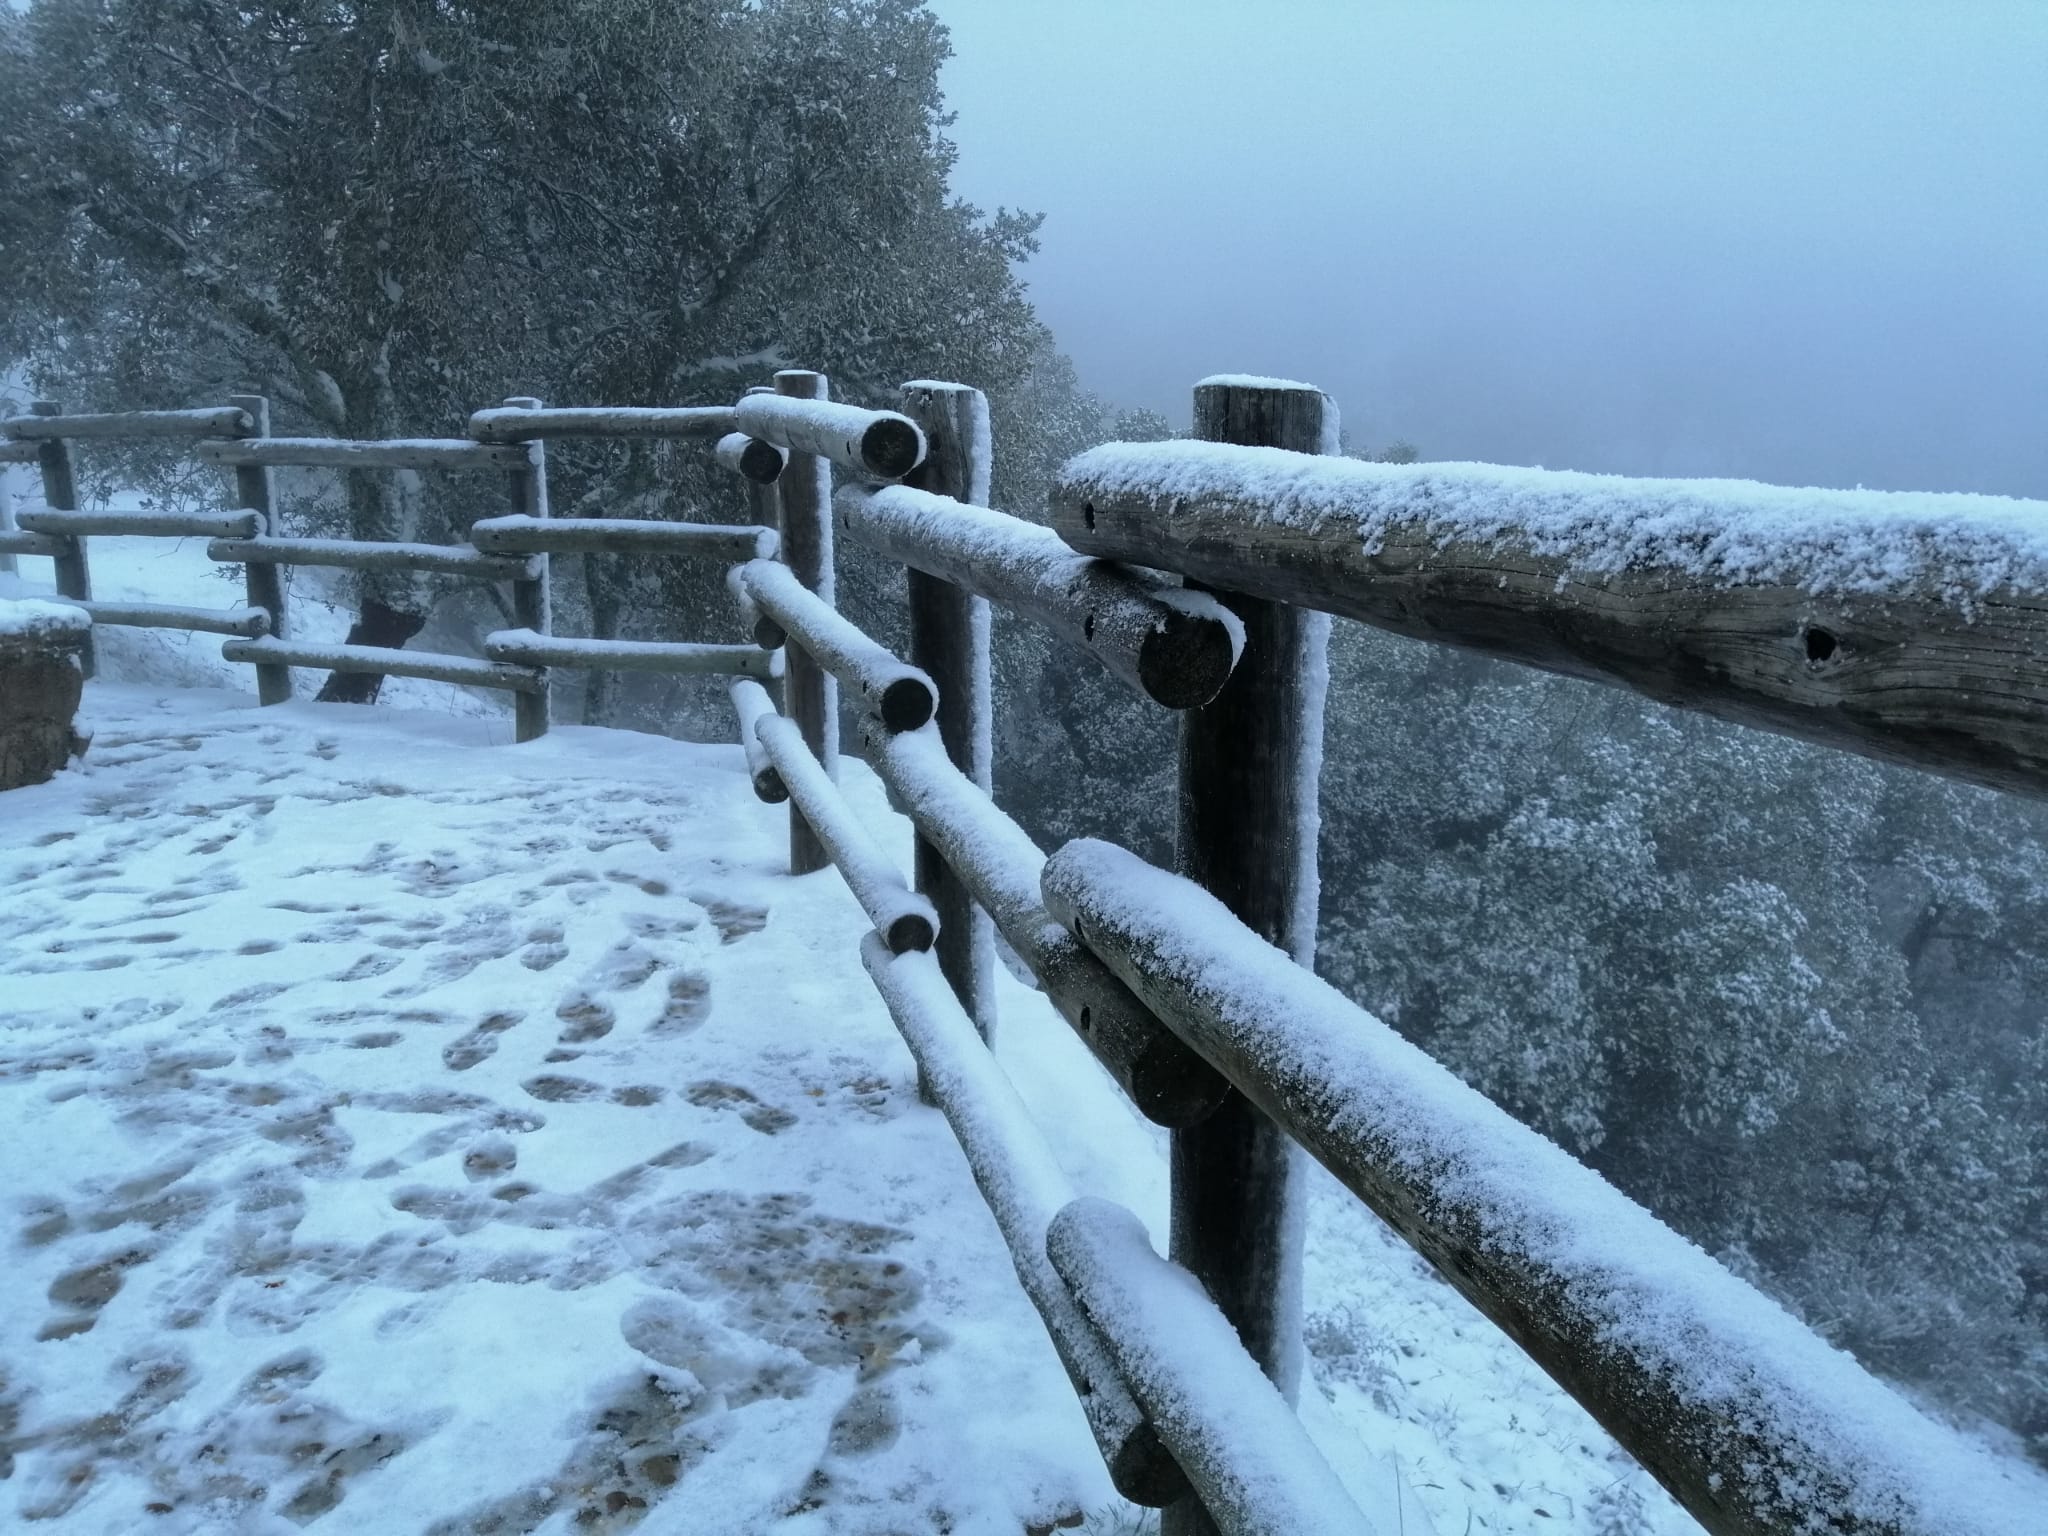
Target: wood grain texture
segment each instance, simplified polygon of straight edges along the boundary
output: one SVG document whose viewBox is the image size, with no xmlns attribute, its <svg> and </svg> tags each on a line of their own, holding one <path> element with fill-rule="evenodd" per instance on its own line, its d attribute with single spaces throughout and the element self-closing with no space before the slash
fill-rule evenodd
<svg viewBox="0 0 2048 1536">
<path fill-rule="evenodd" d="M 227 641 L 222 648 L 224 659 L 259 664 L 280 664 L 343 672 L 353 672 L 405 677 L 522 692 L 543 687 L 543 678 L 535 669 L 458 656 L 401 651 L 381 646 L 300 644 L 265 638 Z"/>
<path fill-rule="evenodd" d="M 32 410 L 30 415 L 0 420 L 0 434 L 23 440 L 56 438 L 105 439 L 240 435 L 250 432 L 252 426 L 237 403 L 218 408 L 73 415 Z"/>
<path fill-rule="evenodd" d="M 509 470 L 506 481 L 508 514 L 531 526 L 545 525 L 550 517 L 544 443 L 536 439 L 525 444 L 525 462 Z M 517 625 L 544 643 L 552 631 L 551 560 L 545 552 L 528 556 L 529 571 L 511 583 L 512 604 Z M 542 686 L 515 696 L 515 741 L 523 743 L 544 737 L 550 727 L 552 690 L 543 662 L 530 655 L 526 664 L 541 667 Z M 508 413 L 539 413 L 543 403 L 535 397 L 509 397 L 501 408 Z"/>
<path fill-rule="evenodd" d="M 556 437 L 641 439 L 656 438 L 716 439 L 736 429 L 731 407 L 560 407 L 531 410 L 501 407 L 473 412 L 468 428 L 471 437 L 481 443 L 509 443 Z"/>
<path fill-rule="evenodd" d="M 704 559 L 724 563 L 774 556 L 779 543 L 772 528 L 750 525 L 701 524 L 629 519 L 552 519 L 545 522 L 527 517 L 498 517 L 476 521 L 471 527 L 471 539 L 477 549 L 493 553 L 579 553 L 642 554 Z"/>
<path fill-rule="evenodd" d="M 462 471 L 507 471 L 519 468 L 530 460 L 525 444 L 491 445 L 456 439 L 348 440 L 344 439 L 268 437 L 235 439 L 207 439 L 194 444 L 193 455 L 199 462 L 226 466 L 317 467 L 344 469 L 408 469 Z"/>
<path fill-rule="evenodd" d="M 542 635 L 527 628 L 491 632 L 482 644 L 489 659 L 536 667 L 564 667 L 573 669 L 644 672 L 672 675 L 742 676 L 768 680 L 781 675 L 780 655 L 754 646 L 676 642 L 604 641 Z"/>
<path fill-rule="evenodd" d="M 537 556 L 507 556 L 483 553 L 467 545 L 364 543 L 340 539 L 258 539 L 210 540 L 207 557 L 218 562 L 259 562 L 381 570 L 411 570 L 466 577 L 484 581 L 514 581 L 526 576 Z"/>
<path fill-rule="evenodd" d="M 76 482 L 68 444 L 62 437 L 48 436 L 37 439 L 37 461 L 42 482 L 44 505 L 55 513 L 78 511 Z M 55 592 L 62 598 L 87 599 L 91 597 L 90 569 L 84 537 L 74 535 L 63 538 L 60 550 L 52 554 Z M 96 674 L 96 647 L 89 632 L 78 655 L 82 676 L 89 680 Z M 35 401 L 30 406 L 31 417 L 46 422 L 66 421 L 57 402 Z"/>
</svg>

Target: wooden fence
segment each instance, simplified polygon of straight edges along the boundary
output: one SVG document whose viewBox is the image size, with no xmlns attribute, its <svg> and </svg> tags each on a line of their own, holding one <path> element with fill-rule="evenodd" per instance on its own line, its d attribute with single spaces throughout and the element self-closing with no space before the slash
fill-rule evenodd
<svg viewBox="0 0 2048 1536">
<path fill-rule="evenodd" d="M 103 622 L 226 632 L 224 656 L 254 664 L 264 703 L 290 697 L 290 667 L 355 668 L 512 690 L 522 742 L 545 732 L 555 667 L 727 674 L 756 794 L 791 806 L 791 870 L 839 869 L 872 924 L 860 954 L 986 1198 L 1121 1493 L 1163 1510 L 1167 1535 L 1370 1530 L 1295 1418 L 1301 1217 L 1298 1148 L 1317 1158 L 1584 1406 L 1712 1533 L 2013 1533 L 2044 1528 L 1992 1463 L 1314 976 L 1316 793 L 1329 614 L 1631 688 L 1668 702 L 2030 795 L 2048 795 L 2048 506 L 1979 497 L 1909 497 L 1332 460 L 1336 409 L 1310 386 L 1228 377 L 1196 387 L 1194 443 L 1115 445 L 1081 456 L 1059 478 L 1050 528 L 989 509 L 987 405 L 963 385 L 909 383 L 891 412 L 832 403 L 823 375 L 790 370 L 731 407 L 547 409 L 524 399 L 473 416 L 469 439 L 366 443 L 270 438 L 259 398 L 211 410 L 66 417 L 49 404 L 6 424 L 0 455 L 39 462 L 45 495 L 0 550 L 53 556 L 59 590 Z M 1177 873 L 1085 839 L 1046 856 L 991 797 L 990 602 L 1046 627 L 1180 723 Z M 1110 1077 L 1171 1137 L 1170 1263 L 1129 1212 L 1076 1195 L 990 1051 L 996 928 Z M 292 642 L 275 571 L 289 563 L 429 570 L 511 585 L 519 627 L 488 636 L 481 659 Z M 282 538 L 271 525 L 270 470 L 283 465 L 493 472 L 505 476 L 507 515 L 477 521 L 465 546 Z M 548 555 L 588 550 L 686 556 L 728 564 L 740 642 L 605 642 L 552 634 Z M 747 491 L 752 521 L 728 526 L 548 517 L 544 440 L 562 436 L 700 439 Z M 74 438 L 190 435 L 198 459 L 234 469 L 234 506 L 207 515 L 81 512 L 68 458 Z M 85 539 L 134 533 L 208 536 L 213 558 L 245 564 L 248 605 L 227 615 L 92 602 Z M 897 658 L 842 617 L 832 602 L 835 533 L 909 569 L 909 651 Z M 841 688 L 853 703 L 864 755 L 917 832 L 911 881 L 874 844 L 836 788 Z"/>
</svg>

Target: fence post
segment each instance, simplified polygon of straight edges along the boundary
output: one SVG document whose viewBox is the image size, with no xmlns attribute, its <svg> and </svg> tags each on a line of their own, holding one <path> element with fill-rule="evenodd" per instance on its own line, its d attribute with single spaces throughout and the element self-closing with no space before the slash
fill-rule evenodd
<svg viewBox="0 0 2048 1536">
<path fill-rule="evenodd" d="M 778 483 L 782 558 L 800 582 L 829 604 L 836 603 L 831 517 L 831 467 L 824 457 L 792 450 Z M 785 653 L 784 708 L 830 777 L 837 779 L 839 734 L 836 681 L 798 645 L 790 643 Z M 829 867 L 829 855 L 792 801 L 790 816 L 791 874 L 801 875 Z M 827 376 L 808 370 L 782 370 L 773 377 L 777 393 L 795 399 L 829 400 Z"/>
<path fill-rule="evenodd" d="M 285 602 L 285 567 L 278 562 L 245 562 L 245 593 L 250 606 L 263 609 L 269 616 L 268 635 L 281 640 L 289 638 Z M 277 536 L 273 471 L 266 466 L 240 465 L 233 472 L 238 506 L 261 512 L 263 519 L 261 535 Z M 255 667 L 259 704 L 265 706 L 289 701 L 294 696 L 291 668 L 277 663 L 259 663 Z M 263 395 L 228 395 L 228 401 L 252 418 L 248 437 L 267 437 L 270 432 L 268 401 Z"/>
<path fill-rule="evenodd" d="M 950 761 L 983 790 L 993 791 L 990 608 L 988 601 L 912 567 L 908 574 L 909 661 L 929 673 L 938 691 L 937 728 Z M 962 385 L 921 381 L 901 387 L 899 409 L 925 432 L 927 459 L 906 477 L 906 484 L 977 506 L 988 506 L 992 451 L 987 400 L 981 391 Z M 995 1024 L 993 924 L 937 849 L 919 837 L 915 844 L 916 888 L 931 900 L 941 920 L 936 953 L 942 973 L 984 1040 L 991 1040 Z"/>
<path fill-rule="evenodd" d="M 543 519 L 549 516 L 544 441 L 536 438 L 523 443 L 528 463 L 508 474 L 510 513 Z M 527 556 L 538 567 L 534 577 L 511 582 L 516 625 L 543 635 L 551 634 L 551 558 L 544 553 Z M 523 743 L 545 736 L 551 724 L 551 676 L 543 666 L 541 686 L 537 692 L 515 694 L 515 741 Z M 503 403 L 509 409 L 539 410 L 543 402 L 533 397 L 507 397 Z"/>
<path fill-rule="evenodd" d="M 1317 909 L 1317 780 L 1321 758 L 1328 619 L 1282 604 L 1216 593 L 1245 623 L 1245 652 L 1216 700 L 1180 716 L 1177 868 L 1222 900 L 1239 918 L 1305 966 L 1312 966 Z M 1302 1192 L 1297 1150 L 1286 1134 L 1235 1090 L 1201 1125 L 1171 1133 L 1170 1256 L 1198 1276 L 1259 1364 L 1291 1402 L 1299 1385 Z M 1202 383 L 1195 390 L 1194 433 L 1199 439 L 1320 453 L 1336 438 L 1336 407 L 1319 391 L 1306 385 Z M 1217 1527 L 1191 1497 L 1167 1508 L 1161 1536 L 1211 1536 Z"/>
<path fill-rule="evenodd" d="M 39 440 L 38 459 L 42 482 L 44 503 L 53 510 L 78 510 L 75 476 L 68 442 L 60 437 Z M 64 550 L 53 557 L 56 594 L 61 597 L 86 601 L 91 599 L 90 573 L 83 535 L 62 536 Z M 90 680 L 96 673 L 96 639 L 89 631 L 79 657 L 83 676 Z M 32 415 L 55 416 L 63 414 L 59 403 L 40 399 L 30 405 Z"/>
</svg>

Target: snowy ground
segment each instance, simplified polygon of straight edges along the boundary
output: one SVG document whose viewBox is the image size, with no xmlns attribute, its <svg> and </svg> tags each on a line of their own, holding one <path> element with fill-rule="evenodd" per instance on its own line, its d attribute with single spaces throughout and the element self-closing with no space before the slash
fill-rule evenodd
<svg viewBox="0 0 2048 1536">
<path fill-rule="evenodd" d="M 570 728 L 516 749 L 494 703 L 431 684 L 396 684 L 397 710 L 298 705 L 260 712 L 244 694 L 163 683 L 248 682 L 208 638 L 100 630 L 104 679 L 86 693 L 94 747 L 82 766 L 0 805 L 0 1187 L 0 1514 L 56 1531 L 606 1532 L 1019 1531 L 1079 1511 L 1094 1530 L 1124 1529 L 1076 1407 L 942 1121 L 915 1101 L 913 1070 L 855 956 L 861 916 L 835 875 L 785 876 L 785 813 L 753 800 L 737 750 Z M 1308 1281 L 1309 1426 L 1383 1530 L 1611 1535 L 1694 1530 L 1583 1415 L 1333 1184 L 1316 1175 Z M 1039 998 L 1005 978 L 999 1053 L 1082 1187 L 1164 1220 L 1162 1137 L 1135 1117 Z M 100 594 L 235 605 L 196 541 L 93 540 Z M 847 767 L 857 805 L 900 855 L 909 841 L 862 768 Z M 299 592 L 300 633 L 338 637 L 346 617 Z M 47 562 L 27 561 L 7 591 L 47 590 Z"/>
</svg>

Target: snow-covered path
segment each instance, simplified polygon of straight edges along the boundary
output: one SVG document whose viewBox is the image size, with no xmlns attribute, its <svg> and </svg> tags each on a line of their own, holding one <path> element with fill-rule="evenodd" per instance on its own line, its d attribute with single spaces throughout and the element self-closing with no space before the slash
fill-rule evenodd
<svg viewBox="0 0 2048 1536">
<path fill-rule="evenodd" d="M 786 812 L 753 801 L 737 750 L 570 729 L 513 751 L 498 723 L 305 705 L 259 713 L 231 694 L 94 687 L 90 765 L 0 805 L 0 1163 L 12 1183 L 0 1352 L 0 1447 L 15 1447 L 8 1506 L 61 1530 L 347 1531 L 754 1530 L 1019 1530 L 1108 1498 L 1079 1414 L 940 1118 L 917 1106 L 911 1066 L 856 958 L 860 915 L 836 877 L 784 874 Z"/>
</svg>

